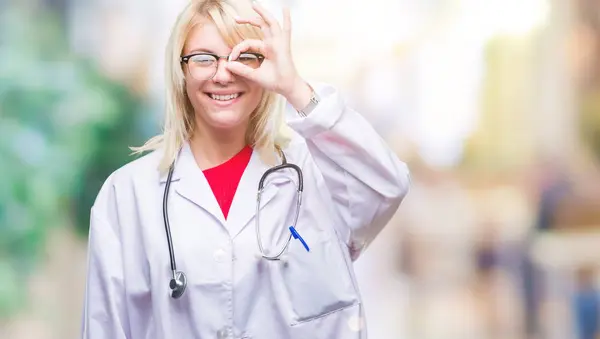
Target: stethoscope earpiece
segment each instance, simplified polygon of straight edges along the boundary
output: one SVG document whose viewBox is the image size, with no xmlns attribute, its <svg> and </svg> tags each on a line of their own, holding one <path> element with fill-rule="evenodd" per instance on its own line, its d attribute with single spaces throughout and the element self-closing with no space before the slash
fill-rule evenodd
<svg viewBox="0 0 600 339">
<path fill-rule="evenodd" d="M 179 271 L 175 272 L 175 277 L 170 280 L 169 286 L 171 290 L 171 297 L 175 299 L 177 299 L 181 297 L 185 291 L 187 284 L 187 280 L 186 276 L 183 272 Z"/>
</svg>

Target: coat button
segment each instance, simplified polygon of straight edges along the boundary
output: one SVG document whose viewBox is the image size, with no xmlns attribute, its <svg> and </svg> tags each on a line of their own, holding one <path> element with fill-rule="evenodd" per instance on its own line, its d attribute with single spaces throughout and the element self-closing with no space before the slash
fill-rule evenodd
<svg viewBox="0 0 600 339">
<path fill-rule="evenodd" d="M 213 255 L 215 261 L 218 262 L 224 262 L 226 258 L 227 254 L 223 249 L 219 249 L 215 251 Z"/>
<path fill-rule="evenodd" d="M 229 335 L 229 330 L 226 328 L 222 329 L 217 332 L 217 339 L 231 339 L 231 337 Z"/>
<path fill-rule="evenodd" d="M 364 327 L 364 322 L 363 318 L 357 316 L 353 316 L 348 319 L 348 325 L 351 330 L 352 331 L 357 332 L 361 331 Z"/>
</svg>

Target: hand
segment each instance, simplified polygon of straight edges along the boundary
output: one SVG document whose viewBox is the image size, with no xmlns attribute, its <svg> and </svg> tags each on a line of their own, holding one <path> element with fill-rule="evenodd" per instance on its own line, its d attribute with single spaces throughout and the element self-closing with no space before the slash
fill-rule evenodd
<svg viewBox="0 0 600 339">
<path fill-rule="evenodd" d="M 262 54 L 265 58 L 259 68 L 255 69 L 234 61 L 226 64 L 229 71 L 257 83 L 266 89 L 282 95 L 297 109 L 301 109 L 307 105 L 312 91 L 306 82 L 302 80 L 298 74 L 292 59 L 290 43 L 291 37 L 291 21 L 289 8 L 283 8 L 283 28 L 278 24 L 277 20 L 255 1 L 252 8 L 261 16 L 256 18 L 236 18 L 236 22 L 240 24 L 249 24 L 261 29 L 264 35 L 264 40 L 247 39 L 235 46 L 230 55 L 231 60 L 235 60 L 241 53 L 250 51 Z"/>
</svg>

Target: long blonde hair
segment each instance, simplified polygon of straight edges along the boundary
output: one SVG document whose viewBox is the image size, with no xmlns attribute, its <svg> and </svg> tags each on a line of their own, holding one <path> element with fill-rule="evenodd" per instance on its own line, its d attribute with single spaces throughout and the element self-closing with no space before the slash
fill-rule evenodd
<svg viewBox="0 0 600 339">
<path fill-rule="evenodd" d="M 162 134 L 153 137 L 140 147 L 130 147 L 134 154 L 161 149 L 163 152 L 159 167 L 160 172 L 165 173 L 175 160 L 181 147 L 193 135 L 195 123 L 194 111 L 185 89 L 185 78 L 180 58 L 188 35 L 196 25 L 207 19 L 215 24 L 226 43 L 231 47 L 245 39 L 263 39 L 263 35 L 261 30 L 250 25 L 243 25 L 237 24 L 234 18 L 238 16 L 245 17 L 253 17 L 257 15 L 252 9 L 250 0 L 191 0 L 178 17 L 172 30 L 166 49 L 165 61 L 166 103 L 163 129 Z M 251 114 L 250 123 L 246 137 L 247 143 L 257 149 L 263 161 L 270 164 L 275 162 L 275 147 L 285 147 L 289 140 L 289 129 L 285 123 L 283 114 L 285 102 L 279 95 L 265 90 L 258 106 Z"/>
</svg>

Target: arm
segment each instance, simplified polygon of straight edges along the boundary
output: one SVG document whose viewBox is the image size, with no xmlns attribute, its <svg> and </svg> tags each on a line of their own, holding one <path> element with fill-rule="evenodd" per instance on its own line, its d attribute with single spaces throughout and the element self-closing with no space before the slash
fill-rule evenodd
<svg viewBox="0 0 600 339">
<path fill-rule="evenodd" d="M 324 183 L 331 195 L 337 214 L 343 225 L 337 225 L 338 232 L 351 251 L 352 259 L 356 260 L 360 254 L 390 220 L 408 191 L 410 181 L 407 166 L 402 162 L 398 158 L 366 120 L 359 114 L 346 106 L 335 89 L 329 86 L 317 86 L 315 91 L 320 99 L 319 103 L 307 117 L 301 117 L 294 111 L 295 117 L 288 120 L 288 125 L 305 139 L 311 156 L 315 174 L 322 177 Z M 306 87 L 295 95 L 288 97 L 288 102 L 297 109 L 308 102 Z"/>
<path fill-rule="evenodd" d="M 352 258 L 356 259 L 362 250 L 379 233 L 395 212 L 408 190 L 409 180 L 407 166 L 400 162 L 375 131 L 360 115 L 346 107 L 336 92 L 330 89 L 316 89 L 322 101 L 308 117 L 292 119 L 288 125 L 306 139 L 311 157 L 315 164 L 315 177 L 319 178 L 318 172 L 321 172 L 324 183 L 331 195 L 339 218 L 338 232 L 351 250 Z M 234 61 L 242 51 L 254 50 L 264 54 L 267 59 L 255 70 L 236 61 L 225 63 L 228 70 L 286 98 L 288 102 L 298 110 L 303 110 L 309 102 L 312 90 L 300 77 L 294 65 L 290 48 L 291 30 L 291 18 L 289 8 L 284 7 L 282 25 L 257 2 L 253 2 L 252 8 L 261 16 L 262 24 L 254 18 L 236 18 L 237 23 L 251 25 L 270 32 L 271 38 L 266 40 L 245 40 L 233 47 L 229 58 Z M 311 162 L 304 170 L 307 176 L 313 174 L 306 170 L 313 167 Z"/>
<path fill-rule="evenodd" d="M 108 206 L 115 205 L 109 203 L 110 199 L 107 188 L 103 188 L 100 193 L 91 212 L 91 221 L 89 235 L 88 256 L 86 288 L 84 304 L 82 334 L 82 339 L 124 339 L 129 337 L 127 334 L 128 324 L 124 294 L 122 251 L 119 238 L 119 231 L 115 226 L 115 215 Z"/>
</svg>

